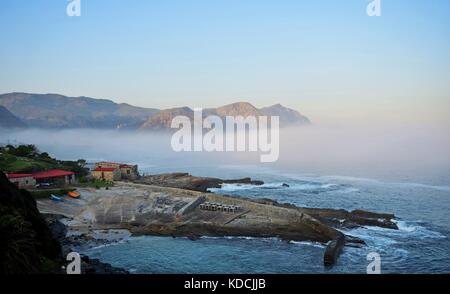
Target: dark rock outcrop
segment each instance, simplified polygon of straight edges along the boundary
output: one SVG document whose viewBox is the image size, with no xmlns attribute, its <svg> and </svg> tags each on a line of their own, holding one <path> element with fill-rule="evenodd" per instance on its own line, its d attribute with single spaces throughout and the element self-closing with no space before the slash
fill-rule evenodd
<svg viewBox="0 0 450 294">
<path fill-rule="evenodd" d="M 62 217 L 64 216 L 49 214 L 43 214 L 43 216 L 48 225 L 53 237 L 59 241 L 62 242 L 66 237 L 67 231 L 67 227 L 61 221 Z"/>
<path fill-rule="evenodd" d="M 183 189 L 202 192 L 207 192 L 211 188 L 220 188 L 224 184 L 240 184 L 259 185 L 263 185 L 265 182 L 254 180 L 248 178 L 225 180 L 217 178 L 205 177 L 201 177 L 193 176 L 188 173 L 169 173 L 167 174 L 163 174 L 143 176 L 138 180 L 135 181 L 136 183 L 175 188 Z"/>
<path fill-rule="evenodd" d="M 308 208 L 301 208 L 301 210 L 329 225 L 334 227 L 343 228 L 352 228 L 364 226 L 373 226 L 391 229 L 398 229 L 397 224 L 392 220 L 396 217 L 392 214 L 370 212 L 361 210 L 348 211 L 341 209 L 330 209 Z"/>
<path fill-rule="evenodd" d="M 345 236 L 342 234 L 335 239 L 329 242 L 327 245 L 324 255 L 324 265 L 329 267 L 335 264 L 337 260 L 345 245 Z"/>
<path fill-rule="evenodd" d="M 88 257 L 89 256 L 82 256 L 81 259 L 81 273 L 84 274 L 130 274 L 127 270 L 115 267 L 107 263 L 104 263 L 97 259 L 93 259 Z"/>
<path fill-rule="evenodd" d="M 394 214 L 380 213 L 372 212 L 361 210 L 348 211 L 343 209 L 313 208 L 298 207 L 292 204 L 286 203 L 280 203 L 274 200 L 266 198 L 260 199 L 247 199 L 258 203 L 282 207 L 298 209 L 302 212 L 307 214 L 328 225 L 335 228 L 345 229 L 346 228 L 355 228 L 363 226 L 373 226 L 397 230 L 398 228 L 397 224 L 392 220 L 396 219 Z"/>
<path fill-rule="evenodd" d="M 221 184 L 240 184 L 257 185 L 263 185 L 264 183 L 263 181 L 257 180 L 252 180 L 251 178 L 247 177 L 246 178 L 238 179 L 226 180 L 222 180 L 222 182 Z"/>
</svg>

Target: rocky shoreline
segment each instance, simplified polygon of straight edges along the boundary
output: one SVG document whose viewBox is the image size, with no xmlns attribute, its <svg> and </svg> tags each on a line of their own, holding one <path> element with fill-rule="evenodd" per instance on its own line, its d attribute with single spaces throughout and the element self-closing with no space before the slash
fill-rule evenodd
<svg viewBox="0 0 450 294">
<path fill-rule="evenodd" d="M 61 246 L 62 256 L 66 256 L 71 252 L 78 252 L 81 248 L 85 249 L 100 246 L 113 244 L 120 241 L 122 239 L 116 239 L 112 240 L 99 238 L 94 238 L 92 232 L 73 234 L 67 234 L 70 228 L 65 223 L 68 219 L 62 215 L 48 214 L 44 214 L 43 216 L 49 227 L 53 237 L 60 242 Z M 116 267 L 115 267 L 98 259 L 91 258 L 86 255 L 80 254 L 81 258 L 81 274 L 129 274 L 128 270 Z M 63 268 L 61 273 L 65 273 Z"/>
</svg>

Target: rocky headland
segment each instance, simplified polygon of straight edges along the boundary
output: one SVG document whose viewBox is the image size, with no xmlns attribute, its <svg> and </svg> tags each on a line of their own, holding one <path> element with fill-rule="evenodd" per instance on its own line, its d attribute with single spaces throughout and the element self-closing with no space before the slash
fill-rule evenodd
<svg viewBox="0 0 450 294">
<path fill-rule="evenodd" d="M 217 178 L 209 177 L 203 177 L 193 176 L 188 173 L 165 173 L 167 174 L 148 175 L 140 177 L 140 179 L 136 180 L 135 183 L 138 183 L 163 187 L 169 187 L 189 190 L 203 192 L 208 192 L 208 189 L 215 188 L 220 188 L 224 184 L 240 184 L 263 185 L 264 183 L 263 181 L 253 180 L 250 178 L 235 179 L 225 180 Z"/>
</svg>

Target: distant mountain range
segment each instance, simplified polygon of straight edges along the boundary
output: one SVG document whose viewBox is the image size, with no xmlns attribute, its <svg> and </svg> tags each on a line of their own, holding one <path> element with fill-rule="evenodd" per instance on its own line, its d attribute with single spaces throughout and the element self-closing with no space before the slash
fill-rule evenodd
<svg viewBox="0 0 450 294">
<path fill-rule="evenodd" d="M 193 118 L 193 110 L 187 107 L 158 110 L 160 109 L 138 107 L 127 104 L 118 104 L 110 100 L 85 97 L 71 97 L 55 94 L 8 93 L 0 95 L 0 126 L 7 127 L 69 128 L 129 129 L 156 130 L 162 130 L 170 128 L 171 120 L 178 115 L 184 115 Z M 217 115 L 221 117 L 230 116 L 260 116 L 264 115 L 273 116 L 280 116 L 280 126 L 301 125 L 310 124 L 310 120 L 295 110 L 287 108 L 279 104 L 259 109 L 246 102 L 239 102 L 220 107 L 203 109 L 203 115 Z"/>
</svg>

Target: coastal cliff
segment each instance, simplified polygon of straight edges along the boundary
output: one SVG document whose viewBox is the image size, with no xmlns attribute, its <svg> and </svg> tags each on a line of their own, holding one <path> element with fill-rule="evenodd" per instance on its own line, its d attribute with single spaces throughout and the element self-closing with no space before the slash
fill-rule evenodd
<svg viewBox="0 0 450 294">
<path fill-rule="evenodd" d="M 58 241 L 54 239 L 48 226 L 36 207 L 36 202 L 29 192 L 24 190 L 20 190 L 8 180 L 4 174 L 0 171 L 0 233 L 1 237 L 0 248 L 0 273 L 41 273 L 58 272 L 60 268 L 61 256 L 61 247 Z"/>
</svg>

